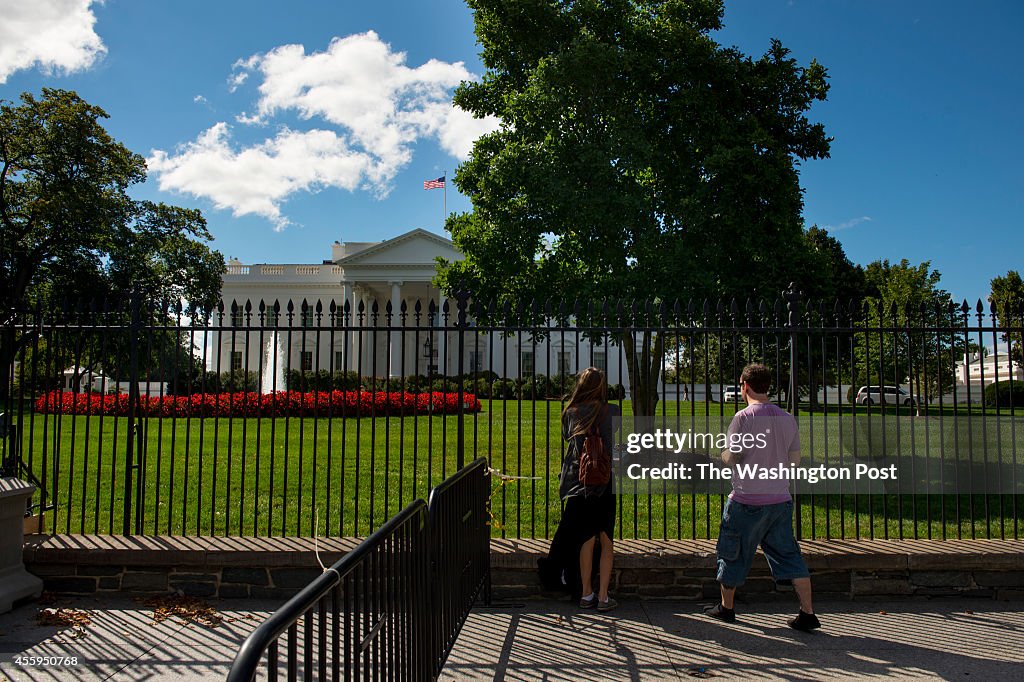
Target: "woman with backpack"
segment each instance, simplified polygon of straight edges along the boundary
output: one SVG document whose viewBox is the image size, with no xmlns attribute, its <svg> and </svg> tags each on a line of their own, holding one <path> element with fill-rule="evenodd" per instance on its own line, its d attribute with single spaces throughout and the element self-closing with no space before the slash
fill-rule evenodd
<svg viewBox="0 0 1024 682">
<path fill-rule="evenodd" d="M 567 442 L 560 475 L 560 496 L 565 503 L 557 534 L 578 549 L 579 565 L 582 587 L 580 608 L 593 608 L 604 613 L 614 609 L 618 603 L 608 595 L 613 561 L 613 536 L 616 513 L 616 502 L 611 475 L 611 458 L 614 441 L 614 419 L 622 415 L 618 405 L 608 404 L 606 375 L 599 369 L 590 367 L 580 372 L 563 410 L 561 419 L 563 440 Z M 598 592 L 594 593 L 592 583 L 595 542 L 600 544 L 599 577 Z"/>
</svg>

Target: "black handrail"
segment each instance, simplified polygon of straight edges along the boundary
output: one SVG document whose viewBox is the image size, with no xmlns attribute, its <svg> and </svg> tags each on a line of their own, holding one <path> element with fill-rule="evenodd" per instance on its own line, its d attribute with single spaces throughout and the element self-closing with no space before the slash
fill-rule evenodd
<svg viewBox="0 0 1024 682">
<path fill-rule="evenodd" d="M 318 577 L 253 631 L 240 648 L 227 678 L 229 682 L 252 682 L 263 658 L 267 653 L 269 679 L 277 679 L 277 640 L 288 631 L 288 679 L 297 679 L 297 622 L 305 616 L 305 677 L 312 678 L 313 610 L 319 605 L 319 645 L 326 650 L 325 597 L 331 596 L 333 669 L 336 679 L 340 674 L 340 665 L 344 665 L 344 679 L 351 679 L 354 668 L 358 673 L 358 658 L 362 657 L 381 633 L 394 645 L 396 638 L 405 641 L 424 628 L 425 623 L 417 621 L 416 614 L 426 614 L 426 609 L 416 608 L 414 603 L 426 594 L 428 559 L 425 543 L 427 505 L 421 500 L 415 500 Z M 383 651 L 384 655 L 404 669 L 399 676 L 408 679 L 422 679 L 428 672 L 429 662 L 417 647 L 406 647 L 399 651 Z M 381 571 L 382 567 L 374 555 L 379 548 L 389 553 L 384 569 L 395 566 L 394 555 L 403 551 L 407 560 L 406 571 L 389 571 L 386 575 L 375 573 L 371 576 L 371 590 L 359 590 L 360 585 L 345 580 L 369 564 L 371 571 Z M 396 595 L 401 603 L 394 611 L 400 624 L 389 623 L 386 614 L 370 622 L 386 606 L 395 606 Z M 326 669 L 326 651 L 322 650 L 316 661 L 322 674 Z M 412 524 L 411 542 L 404 542 L 403 528 Z M 345 659 L 341 662 L 339 637 L 344 636 Z M 386 580 L 388 590 L 381 589 L 380 579 Z M 344 609 L 345 628 L 342 634 L 341 622 Z M 403 577 L 407 585 L 398 586 L 397 581 Z"/>
</svg>

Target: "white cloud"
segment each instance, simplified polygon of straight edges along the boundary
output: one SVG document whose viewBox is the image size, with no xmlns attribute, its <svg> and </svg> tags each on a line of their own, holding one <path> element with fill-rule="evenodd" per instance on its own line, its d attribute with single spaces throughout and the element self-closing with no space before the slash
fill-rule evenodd
<svg viewBox="0 0 1024 682">
<path fill-rule="evenodd" d="M 157 175 L 160 190 L 182 192 L 210 199 L 219 209 L 230 209 L 235 216 L 254 214 L 270 219 L 278 230 L 289 224 L 280 209 L 281 202 L 297 191 L 315 191 L 325 187 L 335 187 L 352 191 L 360 187 L 371 188 L 380 186 L 380 171 L 377 163 L 366 154 L 350 149 L 345 141 L 332 131 L 316 130 L 305 132 L 283 129 L 273 138 L 247 148 L 235 149 L 231 146 L 228 124 L 220 122 L 202 133 L 195 141 L 183 146 L 173 156 L 156 149 L 148 160 L 149 170 Z"/>
<path fill-rule="evenodd" d="M 89 68 L 106 52 L 106 48 L 94 29 L 96 18 L 91 8 L 95 0 L 0 0 L 0 83 L 5 83 L 8 77 L 16 71 L 36 67 L 47 73 L 69 73 Z"/>
<path fill-rule="evenodd" d="M 837 225 L 823 225 L 823 228 L 830 231 L 837 231 L 851 228 L 856 226 L 865 222 L 871 222 L 872 218 L 869 216 L 861 216 L 846 221 Z"/>
<path fill-rule="evenodd" d="M 245 83 L 249 75 L 248 71 L 242 71 L 232 74 L 228 81 L 229 87 L 229 92 L 233 93 L 242 85 Z M 235 68 L 239 68 L 240 66 L 244 66 L 244 62 L 236 62 Z"/>
<path fill-rule="evenodd" d="M 273 219 L 279 228 L 288 222 L 280 213 L 280 204 L 292 191 L 328 186 L 371 191 L 385 197 L 395 176 L 411 162 L 415 142 L 432 138 L 447 152 L 460 159 L 467 158 L 475 138 L 498 127 L 497 119 L 478 120 L 451 105 L 452 90 L 461 82 L 475 78 L 461 62 L 448 63 L 433 59 L 417 67 L 407 66 L 405 53 L 395 52 L 372 31 L 332 40 L 325 51 L 308 54 L 302 45 L 286 45 L 236 61 L 228 84 L 232 93 L 252 75 L 260 79 L 254 111 L 239 113 L 234 120 L 246 126 L 269 125 L 278 114 L 293 113 L 303 120 L 315 120 L 318 128 L 302 134 L 289 130 L 247 149 L 231 151 L 227 125 L 219 124 L 172 155 L 155 150 L 149 167 L 159 178 L 161 189 L 187 192 L 212 199 L 218 206 L 232 209 L 236 214 L 255 213 Z M 330 149 L 304 162 L 305 176 L 297 169 L 283 173 L 296 182 L 271 183 L 278 191 L 259 200 L 250 192 L 251 177 L 235 172 L 208 184 L 202 178 L 209 155 L 233 163 L 251 153 L 274 156 L 286 139 L 293 145 L 301 135 L 321 141 L 331 137 Z M 341 159 L 357 169 L 354 180 L 335 181 L 331 171 Z M 213 187 L 221 186 L 215 197 Z"/>
<path fill-rule="evenodd" d="M 195 103 L 206 103 L 207 99 L 202 95 L 196 95 L 193 99 L 194 104 Z"/>
</svg>

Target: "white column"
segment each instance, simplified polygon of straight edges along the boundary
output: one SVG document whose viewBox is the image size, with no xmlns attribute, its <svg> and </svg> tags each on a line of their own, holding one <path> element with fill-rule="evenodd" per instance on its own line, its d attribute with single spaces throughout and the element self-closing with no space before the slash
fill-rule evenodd
<svg viewBox="0 0 1024 682">
<path fill-rule="evenodd" d="M 451 373 L 451 369 L 446 362 L 447 352 L 447 335 L 443 310 L 443 306 L 446 298 L 440 294 L 438 301 L 438 309 L 437 320 L 438 328 L 436 346 L 438 350 L 438 355 L 437 362 L 438 372 L 447 375 Z"/>
<path fill-rule="evenodd" d="M 401 376 L 401 365 L 402 333 L 397 331 L 391 331 L 389 337 L 390 377 L 397 377 Z M 392 313 L 391 324 L 392 328 L 398 327 L 402 324 L 401 319 L 401 287 L 404 282 L 398 281 L 390 281 L 391 289 L 391 299 Z"/>
<path fill-rule="evenodd" d="M 352 309 L 352 322 L 355 329 L 353 340 L 353 359 L 349 367 L 354 371 L 361 372 L 365 375 L 370 371 L 365 360 L 365 335 L 361 327 L 366 325 L 369 312 L 364 306 L 364 315 L 361 323 L 358 311 L 359 303 L 364 300 L 364 288 L 356 284 L 353 288 Z"/>
<path fill-rule="evenodd" d="M 353 283 L 347 280 L 342 280 L 341 285 L 342 289 L 341 306 L 337 313 L 337 318 L 341 320 L 345 324 L 344 308 L 346 303 L 348 303 L 350 312 L 348 326 L 352 326 L 353 312 Z M 352 358 L 351 354 L 352 342 L 352 336 L 350 331 L 342 330 L 342 348 L 343 364 L 339 367 L 335 367 L 338 372 L 346 369 L 346 364 L 348 365 L 347 369 L 352 369 Z"/>
</svg>

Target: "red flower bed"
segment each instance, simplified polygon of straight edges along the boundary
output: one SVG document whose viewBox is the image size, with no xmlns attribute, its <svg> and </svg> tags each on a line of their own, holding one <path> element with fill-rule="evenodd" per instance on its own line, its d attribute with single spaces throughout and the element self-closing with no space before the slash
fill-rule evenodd
<svg viewBox="0 0 1024 682">
<path fill-rule="evenodd" d="M 271 394 L 249 393 L 196 394 L 187 396 L 140 397 L 141 416 L 152 417 L 268 417 L 385 416 L 398 416 L 424 414 L 457 414 L 459 408 L 457 392 L 437 392 L 425 393 L 348 391 L 312 392 L 283 391 Z M 81 415 L 127 416 L 129 412 L 128 395 L 105 395 L 54 391 L 40 397 L 35 404 L 36 413 Z M 479 412 L 483 407 L 474 394 L 464 393 L 465 412 Z"/>
</svg>

